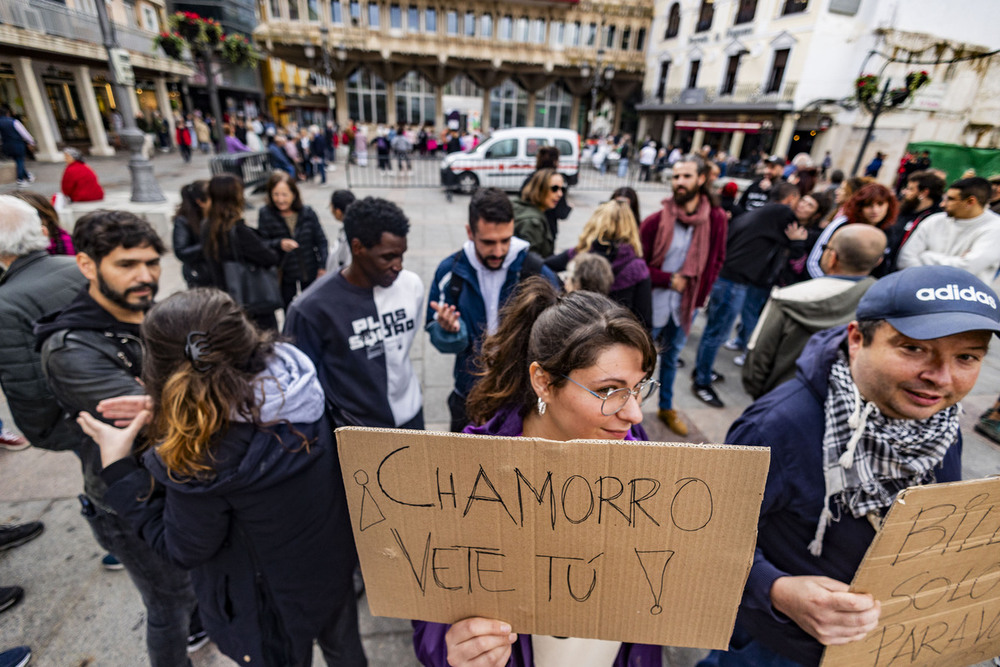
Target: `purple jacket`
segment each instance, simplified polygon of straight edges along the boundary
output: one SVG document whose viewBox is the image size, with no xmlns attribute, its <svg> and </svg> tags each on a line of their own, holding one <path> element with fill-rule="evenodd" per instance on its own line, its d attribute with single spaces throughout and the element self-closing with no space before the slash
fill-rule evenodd
<svg viewBox="0 0 1000 667">
<path fill-rule="evenodd" d="M 445 635 L 450 625 L 412 620 L 414 631 L 413 639 L 416 656 L 425 667 L 448 667 Z M 512 407 L 502 409 L 490 420 L 482 426 L 468 425 L 464 431 L 471 434 L 502 436 L 521 436 L 523 432 L 523 421 L 517 410 Z M 612 667 L 662 667 L 662 648 L 658 646 L 623 643 Z M 508 667 L 534 667 L 533 654 L 530 635 L 518 635 L 518 641 L 513 645 Z M 626 440 L 646 440 L 645 432 L 637 425 L 626 436 Z"/>
</svg>

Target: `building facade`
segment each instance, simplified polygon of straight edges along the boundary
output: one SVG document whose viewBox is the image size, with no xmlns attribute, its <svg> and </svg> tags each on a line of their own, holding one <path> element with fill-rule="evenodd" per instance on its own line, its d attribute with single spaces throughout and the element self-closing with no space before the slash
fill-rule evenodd
<svg viewBox="0 0 1000 667">
<path fill-rule="evenodd" d="M 976 56 L 1000 48 L 1000 4 L 989 0 L 970 0 L 960 11 L 934 0 L 657 0 L 647 54 L 639 132 L 692 151 L 706 145 L 746 161 L 760 152 L 790 157 L 805 151 L 818 163 L 829 150 L 836 166 L 849 170 L 856 160 L 872 117 L 857 105 L 854 95 L 857 77 L 868 72 L 893 80 L 893 87 L 903 86 L 907 72 L 926 70 L 933 82 L 913 95 L 900 109 L 881 115 L 862 160 L 866 163 L 878 150 L 889 154 L 885 164 L 895 164 L 910 141 L 939 141 L 969 145 L 996 145 L 1000 86 L 987 75 L 991 61 Z"/>
<path fill-rule="evenodd" d="M 115 116 L 117 105 L 110 82 L 109 63 L 93 0 L 72 0 L 62 3 L 45 0 L 0 0 L 0 102 L 7 104 L 20 116 L 37 141 L 36 158 L 43 161 L 62 161 L 61 146 L 74 145 L 93 155 L 110 155 L 114 153 Z M 179 103 L 179 92 L 170 84 L 180 76 L 194 73 L 188 66 L 166 58 L 160 51 L 153 52 L 153 40 L 164 22 L 164 0 L 139 0 L 135 3 L 113 0 L 106 5 L 120 46 L 128 51 L 136 81 L 135 87 L 126 90 L 132 97 L 132 108 L 148 115 L 156 110 L 161 112 L 173 131 L 172 107 Z"/>
<path fill-rule="evenodd" d="M 518 3 L 472 0 L 457 0 L 446 4 L 433 0 L 261 0 L 261 23 L 254 32 L 257 43 L 272 57 L 323 74 L 335 87 L 333 105 L 338 123 L 429 124 L 444 127 L 447 117 L 472 130 L 525 125 L 561 126 L 586 131 L 600 125 L 590 108 L 607 109 L 607 129 L 616 130 L 622 121 L 624 105 L 640 90 L 653 8 L 652 0 L 528 0 Z M 276 90 L 275 95 L 286 97 L 288 90 Z"/>
</svg>

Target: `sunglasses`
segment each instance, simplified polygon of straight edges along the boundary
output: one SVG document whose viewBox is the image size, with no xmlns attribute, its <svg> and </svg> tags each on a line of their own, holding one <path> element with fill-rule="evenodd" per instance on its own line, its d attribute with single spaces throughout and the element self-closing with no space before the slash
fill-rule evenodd
<svg viewBox="0 0 1000 667">
<path fill-rule="evenodd" d="M 563 187 L 565 186 L 557 185 L 551 185 L 550 187 L 550 191 L 554 193 L 559 192 L 563 192 L 565 188 Z"/>
</svg>

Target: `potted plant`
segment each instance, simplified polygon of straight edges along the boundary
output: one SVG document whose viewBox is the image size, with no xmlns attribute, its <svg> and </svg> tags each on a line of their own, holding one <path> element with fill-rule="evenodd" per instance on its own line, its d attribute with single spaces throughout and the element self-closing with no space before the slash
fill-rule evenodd
<svg viewBox="0 0 1000 667">
<path fill-rule="evenodd" d="M 177 60 L 182 59 L 184 49 L 188 46 L 186 41 L 178 32 L 161 32 L 154 40 L 153 46 L 154 50 L 159 47 L 167 57 Z"/>
<path fill-rule="evenodd" d="M 909 92 L 913 93 L 930 82 L 929 73 L 924 70 L 907 73 L 906 78 L 905 77 L 906 86 Z"/>
<path fill-rule="evenodd" d="M 237 34 L 230 34 L 224 36 L 221 42 L 221 54 L 223 59 L 234 65 L 255 68 L 257 65 L 259 57 L 252 47 L 249 41 L 244 36 Z"/>
<path fill-rule="evenodd" d="M 860 100 L 865 101 L 869 101 L 877 95 L 879 84 L 879 78 L 873 74 L 865 74 L 855 79 L 856 93 L 856 97 Z"/>
</svg>

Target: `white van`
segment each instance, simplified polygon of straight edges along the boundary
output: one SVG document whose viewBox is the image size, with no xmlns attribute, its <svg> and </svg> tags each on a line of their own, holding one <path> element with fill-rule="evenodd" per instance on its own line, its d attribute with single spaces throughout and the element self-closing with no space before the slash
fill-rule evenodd
<svg viewBox="0 0 1000 667">
<path fill-rule="evenodd" d="M 508 191 L 517 191 L 522 185 L 525 178 L 535 170 L 536 154 L 540 146 L 555 146 L 559 151 L 559 169 L 570 186 L 577 183 L 580 163 L 580 144 L 578 132 L 572 130 L 540 127 L 526 128 L 498 129 L 491 137 L 475 148 L 467 152 L 455 152 L 444 157 L 441 166 L 441 184 L 447 188 L 469 193 L 480 187 L 495 187 Z"/>
</svg>

